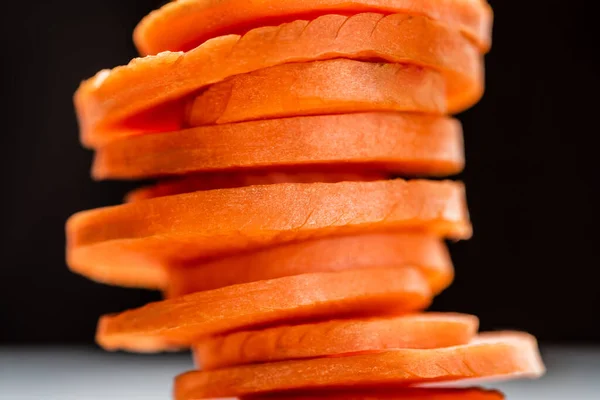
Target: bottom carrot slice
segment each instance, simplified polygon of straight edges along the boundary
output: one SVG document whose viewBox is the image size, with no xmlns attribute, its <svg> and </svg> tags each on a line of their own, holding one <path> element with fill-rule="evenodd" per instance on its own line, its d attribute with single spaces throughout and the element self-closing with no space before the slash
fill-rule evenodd
<svg viewBox="0 0 600 400">
<path fill-rule="evenodd" d="M 425 309 L 430 303 L 432 296 L 429 285 L 424 277 L 417 269 L 404 267 L 395 269 L 363 270 L 308 274 L 231 286 L 149 304 L 140 308 L 101 318 L 96 339 L 101 346 L 109 350 L 120 349 L 143 352 L 155 352 L 190 346 L 202 337 L 242 329 L 309 319 L 314 320 L 360 315 L 379 316 Z"/>
<path fill-rule="evenodd" d="M 326 388 L 365 387 L 388 385 L 399 385 L 410 386 L 439 382 L 467 381 L 473 379 L 496 380 L 510 378 L 538 377 L 544 373 L 544 366 L 541 360 L 535 338 L 523 333 L 507 332 L 482 335 L 470 344 L 439 349 L 419 350 L 399 350 L 341 357 L 288 361 L 242 366 L 210 371 L 193 371 L 180 375 L 175 381 L 175 400 L 186 400 L 247 395 L 292 390 L 305 390 Z"/>
<path fill-rule="evenodd" d="M 478 318 L 469 315 L 428 313 L 387 318 L 338 320 L 319 323 L 276 327 L 260 331 L 249 331 L 211 337 L 194 346 L 195 364 L 206 370 L 253 363 L 333 356 L 363 352 L 374 352 L 392 349 L 431 349 L 468 344 L 474 337 L 478 328 Z"/>
<path fill-rule="evenodd" d="M 241 398 L 244 400 L 319 400 L 325 399 L 336 400 L 503 400 L 505 397 L 501 392 L 493 390 L 487 390 L 479 388 L 451 389 L 431 389 L 409 388 L 398 388 L 396 389 L 369 389 L 325 392 L 321 391 L 313 393 L 291 394 L 269 394 L 254 396 L 246 396 Z"/>
<path fill-rule="evenodd" d="M 335 237 L 304 241 L 226 257 L 203 264 L 170 268 L 166 297 L 170 298 L 195 292 L 215 289 L 231 285 L 309 273 L 408 266 L 418 267 L 426 277 L 434 294 L 438 294 L 450 285 L 454 276 L 454 269 L 447 247 L 441 239 L 432 235 L 416 233 L 375 233 L 358 235 Z"/>
</svg>

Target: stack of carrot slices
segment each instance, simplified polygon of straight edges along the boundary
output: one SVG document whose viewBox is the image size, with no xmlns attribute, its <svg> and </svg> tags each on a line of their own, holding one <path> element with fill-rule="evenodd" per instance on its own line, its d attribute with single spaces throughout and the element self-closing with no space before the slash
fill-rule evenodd
<svg viewBox="0 0 600 400">
<path fill-rule="evenodd" d="M 484 93 L 484 57 L 491 45 L 492 12 L 485 0 L 256 0 L 177 0 L 146 16 L 134 32 L 135 43 L 143 57 L 84 81 L 74 97 L 84 145 L 96 151 L 92 175 L 97 179 L 157 179 L 157 184 L 129 192 L 123 205 L 78 213 L 67 222 L 67 259 L 71 270 L 106 284 L 162 290 L 165 300 L 100 319 L 96 341 L 107 350 L 155 352 L 192 349 L 197 370 L 178 376 L 173 393 L 176 400 L 233 397 L 256 399 L 503 399 L 501 392 L 466 387 L 482 380 L 538 377 L 545 372 L 535 338 L 520 332 L 478 333 L 478 318 L 469 315 L 425 312 L 435 296 L 451 285 L 455 273 L 444 239 L 469 239 L 472 233 L 463 184 L 447 179 L 464 168 L 462 127 L 451 115 L 473 106 Z"/>
</svg>

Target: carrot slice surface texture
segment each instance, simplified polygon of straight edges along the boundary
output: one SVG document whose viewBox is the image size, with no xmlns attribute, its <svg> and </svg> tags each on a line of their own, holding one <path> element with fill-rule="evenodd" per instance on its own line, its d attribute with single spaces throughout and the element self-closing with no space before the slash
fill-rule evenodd
<svg viewBox="0 0 600 400">
<path fill-rule="evenodd" d="M 243 36 L 231 35 L 213 39 L 186 53 L 162 53 L 156 56 L 135 59 L 126 66 L 100 72 L 94 77 L 82 83 L 75 95 L 75 101 L 83 143 L 93 148 L 122 136 L 144 133 L 171 131 L 181 129 L 181 106 L 176 102 L 202 89 L 232 76 L 286 63 L 342 58 L 414 64 L 440 71 L 446 76 L 448 106 L 449 110 L 458 111 L 469 107 L 481 97 L 484 85 L 483 60 L 475 47 L 463 36 L 425 17 L 413 17 L 399 14 L 387 15 L 365 13 L 349 17 L 341 15 L 325 15 L 311 21 L 300 20 L 277 27 L 266 27 L 253 30 Z"/>
<path fill-rule="evenodd" d="M 449 286 L 454 276 L 454 270 L 448 250 L 443 241 L 432 235 L 412 233 L 395 233 L 393 234 L 367 234 L 325 238 L 272 247 L 263 250 L 220 258 L 204 264 L 169 269 L 168 288 L 167 297 L 174 297 L 195 292 L 214 289 L 231 285 L 309 273 L 408 266 L 416 267 L 424 274 L 433 292 L 437 294 Z"/>
<path fill-rule="evenodd" d="M 98 325 L 97 341 L 103 348 L 112 350 L 123 349 L 132 351 L 153 352 L 189 346 L 201 337 L 246 328 L 295 320 L 338 317 L 346 315 L 379 315 L 420 310 L 428 306 L 432 297 L 427 281 L 417 269 L 409 268 L 367 270 L 308 274 L 231 286 L 211 291 L 200 292 L 147 305 L 138 309 L 126 311 L 117 315 L 103 317 Z"/>
<path fill-rule="evenodd" d="M 319 115 L 376 111 L 391 111 L 414 112 L 439 115 L 447 113 L 445 80 L 439 72 L 412 65 L 366 62 L 342 59 L 284 64 L 233 77 L 211 86 L 191 102 L 187 114 L 187 123 L 191 126 L 197 126 L 307 115 Z"/>
<path fill-rule="evenodd" d="M 393 389 L 361 389 L 326 391 L 321 390 L 313 393 L 307 392 L 300 393 L 272 394 L 268 394 L 252 396 L 243 396 L 241 400 L 322 400 L 326 399 L 333 400 L 504 400 L 504 396 L 501 392 L 492 390 L 487 390 L 479 388 L 430 389 L 414 388 L 395 388 Z"/>
<path fill-rule="evenodd" d="M 233 172 L 198 174 L 162 180 L 155 184 L 141 187 L 128 193 L 125 198 L 126 202 L 133 202 L 168 196 L 208 190 L 240 188 L 257 185 L 267 185 L 287 183 L 307 183 L 369 182 L 390 179 L 390 173 L 371 171 L 339 171 L 339 168 L 312 171 L 311 169 L 299 172 L 274 172 L 270 170 L 253 170 L 246 172 Z"/>
<path fill-rule="evenodd" d="M 534 337 L 522 333 L 495 333 L 481 336 L 470 344 L 445 348 L 421 350 L 405 349 L 341 357 L 331 357 L 250 365 L 207 371 L 193 371 L 180 375 L 175 381 L 175 400 L 183 400 L 237 396 L 291 390 L 304 390 L 324 388 L 363 387 L 387 385 L 419 385 L 443 382 L 469 381 L 473 379 L 499 380 L 509 378 L 538 377 L 545 371 Z"/>
<path fill-rule="evenodd" d="M 139 135 L 117 140 L 99 148 L 94 159 L 93 173 L 96 178 L 142 178 L 198 172 L 225 171 L 260 168 L 301 170 L 307 168 L 326 170 L 336 166 L 343 169 L 376 170 L 404 174 L 444 176 L 460 172 L 464 166 L 464 150 L 461 124 L 456 119 L 399 113 L 359 113 L 353 114 L 300 117 L 202 127 L 175 132 Z"/>
<path fill-rule="evenodd" d="M 447 347 L 466 344 L 474 338 L 478 328 L 478 318 L 469 315 L 429 313 L 379 319 L 365 319 L 337 320 L 319 323 L 276 327 L 260 331 L 248 331 L 212 337 L 202 341 L 194 346 L 195 363 L 205 370 L 262 362 L 268 362 L 342 355 L 363 352 L 374 352 L 391 349 L 426 349 Z"/>
<path fill-rule="evenodd" d="M 232 189 L 213 190 L 163 197 L 95 210 L 82 212 L 71 217 L 67 223 L 67 261 L 72 270 L 102 282 L 126 285 L 148 284 L 166 282 L 164 265 L 177 265 L 182 263 L 301 240 L 377 231 L 404 230 L 421 231 L 456 239 L 470 238 L 471 230 L 463 184 L 447 181 L 434 182 L 423 180 L 406 181 L 397 179 L 388 181 L 261 185 Z"/>
<path fill-rule="evenodd" d="M 170 3 L 151 13 L 141 21 L 134 31 L 134 40 L 139 51 L 143 54 L 155 54 L 165 51 L 188 50 L 211 38 L 227 34 L 238 34 L 253 28 L 301 18 L 312 15 L 339 13 L 352 14 L 361 12 L 404 13 L 415 15 L 423 15 L 446 24 L 453 29 L 459 30 L 476 42 L 482 51 L 488 51 L 491 45 L 493 15 L 491 7 L 483 0 L 320 0 L 308 2 L 299 0 L 261 0 L 257 1 L 235 0 L 179 0 Z"/>
</svg>

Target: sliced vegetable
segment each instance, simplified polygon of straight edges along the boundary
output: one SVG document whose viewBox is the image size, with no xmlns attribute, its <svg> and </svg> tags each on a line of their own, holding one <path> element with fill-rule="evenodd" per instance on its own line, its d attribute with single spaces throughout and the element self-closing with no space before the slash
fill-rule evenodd
<svg viewBox="0 0 600 400">
<path fill-rule="evenodd" d="M 255 250 L 269 246 L 302 240 L 379 231 L 422 231 L 454 239 L 470 238 L 471 229 L 463 185 L 457 182 L 395 179 L 390 181 L 260 185 L 233 189 L 210 190 L 158 198 L 78 213 L 67 221 L 67 260 L 72 270 L 97 280 L 108 283 L 133 286 L 152 283 L 159 285 L 165 282 L 166 266 L 175 266 L 216 256 L 231 255 L 244 250 Z M 148 268 L 148 276 L 144 276 L 144 268 Z M 135 276 L 128 269 L 135 270 Z"/>
<path fill-rule="evenodd" d="M 391 349 L 432 349 L 467 344 L 474 338 L 478 328 L 478 318 L 469 315 L 428 313 L 378 319 L 362 319 L 336 320 L 313 324 L 283 326 L 271 328 L 260 331 L 248 331 L 207 338 L 194 346 L 195 364 L 205 370 L 255 363 L 345 355 L 367 352 L 378 352 Z"/>
<path fill-rule="evenodd" d="M 365 174 L 369 170 L 392 172 L 404 175 L 425 175 L 444 176 L 460 172 L 464 166 L 464 155 L 461 123 L 453 119 L 412 114 L 390 113 L 358 113 L 350 114 L 289 118 L 205 127 L 173 132 L 132 136 L 112 142 L 98 149 L 94 160 L 93 175 L 97 178 L 144 178 L 204 171 L 220 171 L 263 168 L 299 172 L 312 168 L 325 173 L 322 179 L 334 168 Z M 234 182 L 238 181 L 239 175 L 226 178 Z M 229 187 L 221 181 L 221 187 Z"/>
<path fill-rule="evenodd" d="M 391 111 L 414 112 L 442 115 L 447 112 L 445 80 L 439 72 L 413 65 L 366 62 L 342 59 L 284 64 L 233 77 L 211 86 L 190 102 L 186 120 L 188 126 L 197 126 L 307 115 L 318 115 L 378 111 Z"/>
<path fill-rule="evenodd" d="M 426 277 L 433 293 L 437 294 L 449 286 L 454 276 L 453 265 L 447 248 L 441 239 L 431 235 L 414 233 L 389 233 L 379 234 L 374 233 L 358 235 L 325 238 L 271 247 L 260 251 L 245 253 L 217 259 L 204 264 L 188 265 L 169 269 L 167 297 L 176 297 L 180 295 L 237 284 L 308 273 L 342 271 L 347 270 L 410 266 L 418 268 Z"/>
<path fill-rule="evenodd" d="M 308 274 L 231 286 L 210 291 L 200 292 L 177 298 L 148 304 L 141 308 L 102 318 L 99 323 L 96 340 L 101 346 L 109 350 L 125 349 L 131 351 L 154 352 L 189 346 L 204 336 L 278 323 L 284 323 L 296 320 L 315 320 L 358 315 L 382 315 L 420 310 L 428 306 L 432 296 L 427 281 L 417 269 L 407 268 L 367 270 Z"/>
<path fill-rule="evenodd" d="M 337 390 L 333 391 L 323 390 L 312 392 L 277 394 L 268 394 L 252 396 L 244 396 L 241 400 L 323 400 L 327 399 L 332 400 L 504 400 L 504 396 L 501 392 L 476 388 L 454 389 L 431 389 L 409 388 L 389 388 L 385 389 L 377 388 L 363 389 Z"/>
<path fill-rule="evenodd" d="M 252 170 L 245 173 L 236 172 L 199 174 L 190 175 L 162 180 L 155 184 L 141 187 L 128 193 L 125 198 L 125 202 L 136 202 L 161 197 L 210 190 L 239 188 L 256 185 L 266 185 L 286 183 L 328 183 L 351 182 L 368 182 L 389 179 L 391 174 L 382 172 L 370 171 L 340 172 L 338 168 L 330 166 L 325 167 L 319 172 L 313 172 L 310 168 L 303 172 L 275 172 L 267 170 Z"/>
<path fill-rule="evenodd" d="M 370 11 L 384 14 L 403 13 L 414 15 L 423 15 L 446 24 L 453 29 L 459 30 L 476 43 L 482 51 L 488 51 L 491 45 L 491 39 L 493 16 L 492 10 L 485 0 L 314 0 L 309 2 L 298 0 L 256 0 L 252 1 L 240 0 L 179 0 L 170 3 L 151 13 L 141 21 L 134 31 L 134 40 L 141 54 L 155 54 L 165 51 L 189 50 L 209 39 L 226 34 L 240 34 L 250 29 L 268 25 L 275 25 L 292 20 L 331 13 L 350 14 Z"/>
<path fill-rule="evenodd" d="M 510 378 L 539 377 L 544 371 L 535 338 L 526 334 L 509 332 L 484 335 L 470 344 L 446 348 L 422 350 L 398 350 L 341 357 L 331 357 L 250 365 L 209 371 L 193 371 L 180 375 L 175 381 L 175 400 L 184 400 L 239 396 L 289 390 L 306 390 L 326 388 L 367 387 L 386 385 L 415 385 L 442 382 L 446 384 L 476 379 L 496 380 Z"/>
<path fill-rule="evenodd" d="M 364 13 L 348 17 L 341 15 L 325 15 L 310 21 L 300 20 L 278 26 L 254 29 L 242 37 L 233 35 L 216 38 L 187 53 L 163 53 L 156 56 L 135 59 L 126 66 L 100 72 L 93 78 L 82 83 L 75 96 L 75 102 L 81 129 L 82 140 L 85 145 L 95 147 L 119 137 L 135 134 L 181 130 L 182 121 L 181 102 L 201 89 L 233 76 L 281 64 L 342 58 L 417 65 L 442 72 L 446 78 L 448 91 L 448 109 L 456 113 L 474 104 L 482 95 L 484 86 L 483 59 L 474 45 L 461 34 L 425 17 L 414 17 L 400 14 L 388 15 Z"/>
</svg>

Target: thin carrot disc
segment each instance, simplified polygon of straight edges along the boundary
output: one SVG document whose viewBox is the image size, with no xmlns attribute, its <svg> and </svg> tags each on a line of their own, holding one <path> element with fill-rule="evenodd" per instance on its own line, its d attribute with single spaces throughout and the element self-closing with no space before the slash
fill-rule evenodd
<svg viewBox="0 0 600 400">
<path fill-rule="evenodd" d="M 378 319 L 361 319 L 337 320 L 319 323 L 275 327 L 264 330 L 241 332 L 207 338 L 194 346 L 195 363 L 203 369 L 208 370 L 260 362 L 268 362 L 344 355 L 363 352 L 375 352 L 392 349 L 432 349 L 467 344 L 474 338 L 478 328 L 478 318 L 469 315 L 428 313 Z"/>
<path fill-rule="evenodd" d="M 391 111 L 414 112 L 439 115 L 447 113 L 445 80 L 439 72 L 408 64 L 377 63 L 343 59 L 335 59 L 316 62 L 284 64 L 232 77 L 222 82 L 212 85 L 189 103 L 186 121 L 189 126 L 198 126 L 307 115 L 318 115 L 376 111 Z"/>
<path fill-rule="evenodd" d="M 428 306 L 432 296 L 427 281 L 417 269 L 407 268 L 347 271 L 343 272 L 308 274 L 231 286 L 211 291 L 200 292 L 147 305 L 141 308 L 102 318 L 99 323 L 96 340 L 104 349 L 116 350 L 121 349 L 144 352 L 154 352 L 189 346 L 204 336 L 264 325 L 307 319 L 317 320 L 343 316 L 364 315 L 382 315 L 420 310 Z"/>
<path fill-rule="evenodd" d="M 395 179 L 389 181 L 262 185 L 231 189 L 211 190 L 163 197 L 78 213 L 67 221 L 67 260 L 72 270 L 102 282 L 131 286 L 159 287 L 167 280 L 165 267 L 198 260 L 307 239 L 378 231 L 403 230 L 428 232 L 448 238 L 467 239 L 472 235 L 463 185 L 456 182 Z"/>
<path fill-rule="evenodd" d="M 266 185 L 288 183 L 328 183 L 351 182 L 367 182 L 390 179 L 391 175 L 387 173 L 374 171 L 340 171 L 338 167 L 329 166 L 314 172 L 310 169 L 292 172 L 274 172 L 270 170 L 254 170 L 243 173 L 235 172 L 198 174 L 188 175 L 162 180 L 155 184 L 141 187 L 130 191 L 125 198 L 125 202 L 134 202 L 161 197 L 209 190 L 239 188 L 256 185 Z"/>
<path fill-rule="evenodd" d="M 453 388 L 441 389 L 403 388 L 399 387 L 397 388 L 384 388 L 333 390 L 323 390 L 310 392 L 277 394 L 268 394 L 252 396 L 243 396 L 241 400 L 504 400 L 505 398 L 501 392 L 492 390 L 487 390 L 479 388 Z"/>
<path fill-rule="evenodd" d="M 275 25 L 292 20 L 325 14 L 354 14 L 362 12 L 377 12 L 385 14 L 405 13 L 413 15 L 423 15 L 446 24 L 452 29 L 459 30 L 476 43 L 482 52 L 490 49 L 493 18 L 492 10 L 485 0 L 315 0 L 309 2 L 298 0 L 252 0 L 179 0 L 170 3 L 151 13 L 141 21 L 134 31 L 134 39 L 138 49 L 143 54 L 155 54 L 165 51 L 189 50 L 209 39 L 226 34 L 237 34 L 266 25 Z"/>
<path fill-rule="evenodd" d="M 167 297 L 174 297 L 199 291 L 204 291 L 237 284 L 309 273 L 392 267 L 411 266 L 420 269 L 428 281 L 433 292 L 437 294 L 449 286 L 454 276 L 453 265 L 447 248 L 441 239 L 431 235 L 412 233 L 391 233 L 377 234 L 368 234 L 325 238 L 271 247 L 263 250 L 224 257 L 204 264 L 194 264 L 170 269 L 167 288 Z"/>
<path fill-rule="evenodd" d="M 206 171 L 232 171 L 261 168 L 293 170 L 297 172 L 310 168 L 326 171 L 334 167 L 347 171 L 352 170 L 360 171 L 375 170 L 405 175 L 422 175 L 445 176 L 460 172 L 464 166 L 464 155 L 461 123 L 454 119 L 411 114 L 389 113 L 358 113 L 351 114 L 299 117 L 202 127 L 175 132 L 140 135 L 120 139 L 99 148 L 94 159 L 93 173 L 96 178 L 143 178 Z"/>
<path fill-rule="evenodd" d="M 251 30 L 242 37 L 233 35 L 212 39 L 188 53 L 162 53 L 156 56 L 135 59 L 126 66 L 100 72 L 93 78 L 83 82 L 74 97 L 81 129 L 82 140 L 85 145 L 95 147 L 119 137 L 135 134 L 180 130 L 183 124 L 183 104 L 186 96 L 194 96 L 201 89 L 234 76 L 282 64 L 343 58 L 417 65 L 442 72 L 446 78 L 448 109 L 455 112 L 469 107 L 481 97 L 484 88 L 483 57 L 472 43 L 461 34 L 425 17 L 414 17 L 400 14 L 388 15 L 365 13 L 351 16 L 325 15 L 310 21 L 300 20 L 274 27 L 267 27 Z"/>
<path fill-rule="evenodd" d="M 207 371 L 192 371 L 179 376 L 175 385 L 175 400 L 183 400 L 239 396 L 290 390 L 305 390 L 332 387 L 365 387 L 387 385 L 418 385 L 436 383 L 458 383 L 475 379 L 497 380 L 511 378 L 538 377 L 545 372 L 535 339 L 527 334 L 510 332 L 485 335 L 466 345 L 436 349 L 418 350 L 392 350 L 385 352 L 339 357 L 277 362 L 243 366 Z"/>
</svg>

